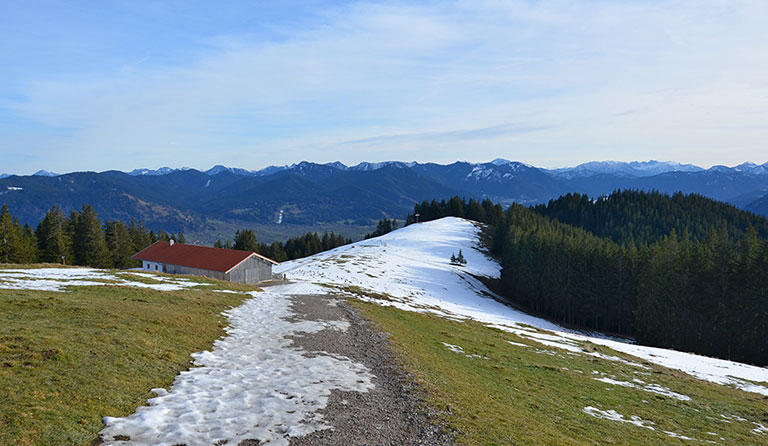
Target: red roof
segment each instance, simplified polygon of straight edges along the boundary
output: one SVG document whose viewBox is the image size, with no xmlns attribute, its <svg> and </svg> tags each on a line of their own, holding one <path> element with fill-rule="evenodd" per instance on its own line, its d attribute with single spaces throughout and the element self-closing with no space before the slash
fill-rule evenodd
<svg viewBox="0 0 768 446">
<path fill-rule="evenodd" d="M 158 241 L 136 254 L 131 258 L 136 259 L 215 271 L 227 272 L 250 257 L 255 256 L 263 260 L 275 264 L 279 263 L 253 252 L 247 251 L 217 248 L 176 243 L 172 245 L 168 242 Z"/>
</svg>

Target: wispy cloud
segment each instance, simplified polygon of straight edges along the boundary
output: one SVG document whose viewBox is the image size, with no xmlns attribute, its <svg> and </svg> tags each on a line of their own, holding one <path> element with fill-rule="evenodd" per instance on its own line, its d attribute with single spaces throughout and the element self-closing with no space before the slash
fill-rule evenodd
<svg viewBox="0 0 768 446">
<path fill-rule="evenodd" d="M 444 131 L 382 135 L 335 143 L 329 149 L 343 149 L 349 146 L 364 146 L 370 148 L 384 149 L 403 146 L 422 146 L 426 144 L 444 143 L 473 143 L 513 136 L 521 135 L 553 129 L 555 126 L 539 126 L 533 127 L 510 124 L 504 124 L 490 127 Z"/>
<path fill-rule="evenodd" d="M 193 56 L 130 64 L 115 70 L 96 66 L 58 76 L 55 70 L 29 72 L 27 81 L 13 91 L 0 90 L 0 112 L 27 122 L 23 127 L 0 123 L 0 151 L 7 153 L 33 148 L 47 156 L 55 170 L 123 168 L 162 164 L 185 164 L 203 168 L 216 163 L 242 164 L 246 167 L 309 160 L 376 161 L 402 154 L 420 160 L 490 159 L 501 156 L 552 166 L 573 164 L 590 159 L 668 158 L 705 164 L 763 161 L 768 121 L 768 37 L 763 28 L 768 18 L 768 3 L 761 0 L 579 1 L 574 0 L 490 1 L 415 3 L 366 2 L 316 6 L 293 21 L 280 19 L 267 32 L 221 29 L 195 44 Z M 249 5 L 242 14 L 258 14 Z"/>
</svg>

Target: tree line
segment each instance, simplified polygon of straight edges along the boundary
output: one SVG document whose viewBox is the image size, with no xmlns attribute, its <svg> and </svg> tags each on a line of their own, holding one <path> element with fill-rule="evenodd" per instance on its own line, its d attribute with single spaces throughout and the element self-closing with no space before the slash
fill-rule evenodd
<svg viewBox="0 0 768 446">
<path fill-rule="evenodd" d="M 68 215 L 54 205 L 35 229 L 28 224 L 22 225 L 5 204 L 0 210 L 0 263 L 59 263 L 100 268 L 124 268 L 141 266 L 141 262 L 130 258 L 156 241 L 168 241 L 172 239 L 180 243 L 186 243 L 185 234 L 148 230 L 142 221 L 137 222 L 133 219 L 127 224 L 121 221 L 109 220 L 102 223 L 93 207 L 86 204 L 81 211 L 73 211 Z M 309 233 L 280 242 L 266 243 L 258 242 L 253 230 L 243 229 L 236 232 L 234 241 L 216 242 L 214 247 L 253 251 L 280 262 L 308 256 L 353 242 L 332 232 L 323 234 Z"/>
<path fill-rule="evenodd" d="M 283 242 L 275 241 L 270 244 L 258 241 L 255 232 L 250 229 L 242 229 L 235 232 L 234 242 L 229 240 L 223 242 L 219 239 L 214 243 L 214 247 L 251 251 L 255 252 L 279 262 L 305 257 L 351 243 L 351 240 L 331 232 L 325 232 L 322 236 L 314 232 L 291 238 Z"/>
<path fill-rule="evenodd" d="M 393 218 L 391 219 L 380 219 L 377 225 L 377 228 L 372 232 L 365 235 L 364 239 L 368 239 L 380 236 L 388 233 L 398 229 L 398 224 L 397 219 Z"/>
<path fill-rule="evenodd" d="M 460 198 L 417 205 L 414 213 L 420 213 L 421 221 L 450 215 L 461 216 L 494 225 L 492 252 L 502 260 L 501 290 L 504 295 L 519 305 L 567 324 L 632 336 L 640 343 L 763 365 L 768 364 L 768 304 L 768 243 L 764 229 L 768 227 L 767 219 L 700 196 L 679 194 L 670 196 L 653 192 L 621 191 L 596 200 L 575 193 L 534 209 L 514 204 L 504 211 L 487 200 L 479 203 L 485 214 L 475 205 L 470 217 L 470 203 Z"/>
<path fill-rule="evenodd" d="M 101 268 L 124 268 L 141 265 L 130 257 L 160 239 L 167 241 L 171 239 L 184 243 L 185 239 L 183 233 L 171 234 L 160 231 L 156 232 L 148 230 L 141 221 L 137 222 L 132 219 L 129 224 L 117 220 L 101 222 L 92 206 L 84 205 L 81 211 L 73 211 L 67 216 L 60 208 L 53 206 L 34 230 L 29 224 L 21 225 L 16 217 L 12 216 L 6 204 L 0 210 L 0 263 L 60 263 Z"/>
</svg>

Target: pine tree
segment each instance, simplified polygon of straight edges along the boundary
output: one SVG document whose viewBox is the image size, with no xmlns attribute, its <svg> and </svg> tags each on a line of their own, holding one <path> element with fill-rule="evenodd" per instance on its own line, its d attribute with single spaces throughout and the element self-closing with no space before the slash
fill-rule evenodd
<svg viewBox="0 0 768 446">
<path fill-rule="evenodd" d="M 98 216 L 92 206 L 88 205 L 84 205 L 81 213 L 76 214 L 74 223 L 73 248 L 74 260 L 76 264 L 101 268 L 107 268 L 111 266 L 111 262 L 104 235 Z"/>
<path fill-rule="evenodd" d="M 269 257 L 274 260 L 278 262 L 282 262 L 288 260 L 288 257 L 283 247 L 279 242 L 276 241 L 272 243 L 270 249 L 270 253 Z"/>
<path fill-rule="evenodd" d="M 47 213 L 36 229 L 39 257 L 41 262 L 58 263 L 71 257 L 71 241 L 68 236 L 67 231 L 67 219 L 61 210 L 54 205 Z"/>
<path fill-rule="evenodd" d="M 234 249 L 239 250 L 256 252 L 258 249 L 258 242 L 255 234 L 253 230 L 246 229 L 236 231 L 234 245 Z"/>
<path fill-rule="evenodd" d="M 460 248 L 459 253 L 456 259 L 456 262 L 461 265 L 466 265 L 466 260 L 461 249 Z"/>
<path fill-rule="evenodd" d="M 23 228 L 22 243 L 23 254 L 19 260 L 23 263 L 35 263 L 39 261 L 38 246 L 37 240 L 35 232 L 29 224 L 25 224 Z"/>
<path fill-rule="evenodd" d="M 131 219 L 128 229 L 131 241 L 133 253 L 137 253 L 142 250 L 151 245 L 153 242 L 149 232 L 141 220 L 136 224 L 135 219 Z"/>
<path fill-rule="evenodd" d="M 5 263 L 19 263 L 23 262 L 25 258 L 23 238 L 23 229 L 11 215 L 7 205 L 3 205 L 2 209 L 0 209 L 0 262 Z"/>
<path fill-rule="evenodd" d="M 105 237 L 106 245 L 110 255 L 112 266 L 116 268 L 126 268 L 137 264 L 137 262 L 131 259 L 131 255 L 135 254 L 129 230 L 122 221 L 107 221 L 105 224 Z"/>
</svg>

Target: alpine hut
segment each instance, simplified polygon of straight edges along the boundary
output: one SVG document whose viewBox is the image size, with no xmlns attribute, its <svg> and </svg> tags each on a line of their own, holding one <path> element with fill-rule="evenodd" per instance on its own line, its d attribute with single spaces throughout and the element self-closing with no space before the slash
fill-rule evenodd
<svg viewBox="0 0 768 446">
<path fill-rule="evenodd" d="M 175 243 L 172 239 L 170 242 L 158 241 L 131 257 L 142 261 L 142 270 L 175 274 L 183 274 L 200 275 L 222 280 L 248 284 L 254 284 L 272 278 L 272 266 L 279 263 L 254 252 Z"/>
</svg>

